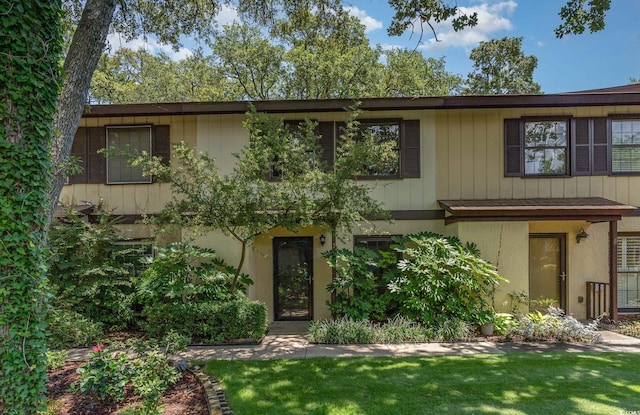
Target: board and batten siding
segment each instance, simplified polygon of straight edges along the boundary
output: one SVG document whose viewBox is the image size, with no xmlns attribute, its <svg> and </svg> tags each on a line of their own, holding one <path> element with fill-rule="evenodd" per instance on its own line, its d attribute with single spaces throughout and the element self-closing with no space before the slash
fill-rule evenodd
<svg viewBox="0 0 640 415">
<path fill-rule="evenodd" d="M 116 215 L 138 215 L 157 212 L 171 199 L 170 186 L 165 183 L 139 184 L 125 184 L 84 183 L 64 186 L 61 193 L 60 201 L 65 205 L 74 205 L 81 204 L 85 201 L 95 204 L 102 202 L 105 209 Z M 142 125 L 170 125 L 170 142 L 184 141 L 195 146 L 196 131 L 195 116 L 174 116 L 164 117 L 152 116 L 150 117 L 122 117 L 100 118 L 83 118 L 79 127 L 96 127 Z"/>
<path fill-rule="evenodd" d="M 640 176 L 613 176 L 603 175 L 589 176 L 525 178 L 504 176 L 504 119 L 531 116 L 539 117 L 550 116 L 601 117 L 616 114 L 640 114 L 640 106 L 615 107 L 590 107 L 454 110 L 436 111 L 436 119 L 437 199 L 499 199 L 601 197 L 636 206 L 640 206 Z"/>
</svg>

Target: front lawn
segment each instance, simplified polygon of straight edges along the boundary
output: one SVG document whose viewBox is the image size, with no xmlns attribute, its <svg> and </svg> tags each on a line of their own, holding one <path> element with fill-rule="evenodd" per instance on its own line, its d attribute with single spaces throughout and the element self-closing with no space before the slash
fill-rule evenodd
<svg viewBox="0 0 640 415">
<path fill-rule="evenodd" d="M 355 415 L 426 414 L 562 414 L 617 414 L 640 410 L 640 355 L 631 353 L 530 353 L 522 354 L 418 357 L 402 358 L 319 358 L 295 360 L 233 361 L 209 361 L 205 370 L 215 378 L 221 380 L 231 407 L 235 414 Z"/>
</svg>

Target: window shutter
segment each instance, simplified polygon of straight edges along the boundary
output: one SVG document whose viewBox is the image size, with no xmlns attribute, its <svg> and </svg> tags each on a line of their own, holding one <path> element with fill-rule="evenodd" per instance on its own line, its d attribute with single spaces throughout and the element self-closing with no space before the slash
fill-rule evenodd
<svg viewBox="0 0 640 415">
<path fill-rule="evenodd" d="M 401 161 L 401 176 L 405 178 L 420 178 L 420 120 L 405 120 L 402 125 L 402 131 L 400 147 Z"/>
<path fill-rule="evenodd" d="M 152 134 L 153 138 L 152 143 L 152 154 L 154 157 L 158 157 L 162 158 L 162 165 L 169 165 L 170 155 L 170 125 L 154 125 L 152 128 Z"/>
<path fill-rule="evenodd" d="M 87 127 L 79 127 L 74 138 L 71 151 L 71 156 L 78 159 L 79 165 L 83 170 L 77 174 L 72 175 L 68 177 L 68 184 L 78 184 L 87 182 L 88 169 L 87 156 Z"/>
<path fill-rule="evenodd" d="M 572 159 L 573 175 L 591 175 L 591 148 L 592 126 L 590 118 L 574 118 L 572 127 L 573 134 L 572 138 L 573 146 Z"/>
<path fill-rule="evenodd" d="M 592 153 L 592 174 L 597 175 L 609 175 L 609 158 L 608 143 L 607 124 L 608 122 L 606 117 L 599 117 L 597 118 L 593 118 L 593 138 L 592 142 L 593 146 Z"/>
<path fill-rule="evenodd" d="M 523 166 L 522 157 L 523 157 L 520 124 L 520 119 L 505 119 L 504 137 L 505 147 L 505 160 L 504 165 L 505 171 L 504 173 L 505 177 L 510 176 L 523 176 L 523 171 L 522 170 Z"/>
<path fill-rule="evenodd" d="M 106 146 L 106 127 L 86 127 L 87 137 L 87 162 L 85 167 L 87 176 L 86 183 L 106 183 L 106 159 L 104 154 L 98 154 L 98 150 L 104 149 Z"/>
<path fill-rule="evenodd" d="M 317 133 L 320 137 L 320 142 L 321 154 L 320 158 L 326 165 L 330 170 L 333 168 L 334 162 L 335 145 L 334 136 L 334 122 L 319 122 L 317 128 Z"/>
</svg>

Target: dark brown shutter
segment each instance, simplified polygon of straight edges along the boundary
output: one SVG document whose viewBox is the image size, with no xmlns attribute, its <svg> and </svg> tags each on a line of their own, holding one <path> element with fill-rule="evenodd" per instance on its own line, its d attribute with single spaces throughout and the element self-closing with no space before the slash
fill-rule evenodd
<svg viewBox="0 0 640 415">
<path fill-rule="evenodd" d="M 593 145 L 592 154 L 592 175 L 609 175 L 609 163 L 608 159 L 609 155 L 608 146 L 608 140 L 607 127 L 608 121 L 606 117 L 600 117 L 596 118 L 593 118 L 593 137 L 592 141 Z"/>
<path fill-rule="evenodd" d="M 573 175 L 591 175 L 591 147 L 592 125 L 590 118 L 574 118 L 572 127 L 573 135 L 572 139 L 573 145 L 572 159 Z"/>
<path fill-rule="evenodd" d="M 87 158 L 87 127 L 79 127 L 74 138 L 70 155 L 78 160 L 79 166 L 82 170 L 80 173 L 69 176 L 68 181 L 69 184 L 78 184 L 87 182 L 88 167 Z"/>
<path fill-rule="evenodd" d="M 169 165 L 170 157 L 170 125 L 154 125 L 152 128 L 152 135 L 153 139 L 152 144 L 152 155 L 155 157 L 161 157 L 163 165 Z"/>
<path fill-rule="evenodd" d="M 523 161 L 522 163 L 523 153 L 522 146 L 523 139 L 521 139 L 520 123 L 520 119 L 505 119 L 504 137 L 505 145 L 505 171 L 504 176 L 523 176 Z"/>
<path fill-rule="evenodd" d="M 106 127 L 87 127 L 87 164 L 86 168 L 87 178 L 87 183 L 106 183 L 106 159 L 104 154 L 98 154 L 98 150 L 104 149 L 106 146 Z"/>
<path fill-rule="evenodd" d="M 330 169 L 332 169 L 334 162 L 335 145 L 334 136 L 334 122 L 319 122 L 317 128 L 317 133 L 320 137 L 320 145 L 321 153 L 320 158 L 326 166 Z"/>
<path fill-rule="evenodd" d="M 408 178 L 420 178 L 420 124 L 419 120 L 404 120 L 401 129 L 402 133 L 400 146 L 401 164 L 401 177 Z"/>
</svg>

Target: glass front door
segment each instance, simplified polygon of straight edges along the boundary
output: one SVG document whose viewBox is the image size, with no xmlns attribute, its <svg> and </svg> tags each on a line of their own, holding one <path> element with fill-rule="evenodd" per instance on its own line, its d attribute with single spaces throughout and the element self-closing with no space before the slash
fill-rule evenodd
<svg viewBox="0 0 640 415">
<path fill-rule="evenodd" d="M 566 234 L 531 234 L 529 242 L 529 296 L 531 300 L 551 299 L 556 301 L 560 308 L 566 311 L 566 248 Z"/>
<path fill-rule="evenodd" d="M 312 312 L 313 260 L 313 237 L 279 237 L 273 239 L 274 265 L 274 288 L 275 320 L 312 320 Z"/>
</svg>

